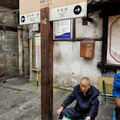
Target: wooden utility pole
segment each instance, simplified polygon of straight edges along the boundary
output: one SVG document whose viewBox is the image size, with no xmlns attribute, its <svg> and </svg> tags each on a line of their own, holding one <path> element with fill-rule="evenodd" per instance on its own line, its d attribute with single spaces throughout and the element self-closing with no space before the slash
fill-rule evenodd
<svg viewBox="0 0 120 120">
<path fill-rule="evenodd" d="M 53 31 L 52 27 L 53 27 L 50 21 L 49 20 L 49 9 L 48 7 L 46 8 L 41 9 L 40 14 L 41 12 L 41 23 L 40 27 L 41 37 L 41 120 L 53 120 Z"/>
</svg>

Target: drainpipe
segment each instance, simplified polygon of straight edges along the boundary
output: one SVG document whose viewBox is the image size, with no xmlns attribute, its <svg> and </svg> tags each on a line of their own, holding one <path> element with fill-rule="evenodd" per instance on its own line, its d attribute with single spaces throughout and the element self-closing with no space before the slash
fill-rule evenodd
<svg viewBox="0 0 120 120">
<path fill-rule="evenodd" d="M 40 70 L 34 69 L 33 66 L 33 38 L 31 37 L 26 37 L 29 39 L 30 43 L 30 68 L 31 70 L 36 72 L 36 76 L 37 86 L 37 88 L 39 84 L 38 80 L 39 82 L 39 74 Z"/>
</svg>

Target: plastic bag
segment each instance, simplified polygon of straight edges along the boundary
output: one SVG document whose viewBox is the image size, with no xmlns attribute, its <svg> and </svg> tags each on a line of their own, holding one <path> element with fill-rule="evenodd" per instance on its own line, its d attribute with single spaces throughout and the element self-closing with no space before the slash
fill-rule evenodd
<svg viewBox="0 0 120 120">
<path fill-rule="evenodd" d="M 63 115 L 63 119 L 61 120 L 73 120 L 69 118 L 68 118 L 64 116 Z"/>
</svg>

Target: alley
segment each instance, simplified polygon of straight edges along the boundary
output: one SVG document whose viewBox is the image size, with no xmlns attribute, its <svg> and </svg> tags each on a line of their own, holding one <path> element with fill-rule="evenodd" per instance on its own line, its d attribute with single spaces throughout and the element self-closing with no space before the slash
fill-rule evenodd
<svg viewBox="0 0 120 120">
<path fill-rule="evenodd" d="M 40 87 L 38 87 L 36 86 L 36 82 L 28 82 L 28 78 L 27 77 L 25 78 L 16 78 L 8 80 L 7 81 L 5 84 L 0 84 L 0 120 L 42 120 L 40 119 L 41 113 L 41 107 L 40 103 L 41 99 L 40 94 Z M 53 106 L 53 120 L 57 120 L 56 110 L 58 109 L 62 102 L 68 95 L 70 92 L 70 90 L 65 90 L 57 88 L 54 88 L 53 93 L 54 91 L 54 96 L 53 101 L 54 105 Z M 114 105 L 113 101 L 111 101 L 107 100 L 107 102 L 99 107 L 99 113 L 96 119 L 97 120 L 112 120 L 112 116 Z M 74 103 L 70 106 L 74 106 L 75 103 Z M 101 99 L 101 97 L 98 98 Z"/>
</svg>

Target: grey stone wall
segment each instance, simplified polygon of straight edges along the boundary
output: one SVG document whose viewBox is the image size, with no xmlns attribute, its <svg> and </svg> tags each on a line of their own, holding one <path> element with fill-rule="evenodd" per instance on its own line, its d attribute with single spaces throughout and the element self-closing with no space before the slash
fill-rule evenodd
<svg viewBox="0 0 120 120">
<path fill-rule="evenodd" d="M 18 48 L 20 47 L 18 41 L 18 32 L 9 31 L 8 32 L 6 28 L 4 30 L 0 29 L 0 72 L 5 72 L 6 74 L 6 78 L 11 78 L 20 76 L 19 75 L 19 50 Z M 14 13 L 9 9 L 8 9 L 1 7 L 0 8 L 0 26 L 8 26 L 16 28 L 18 27 L 18 12 L 14 12 Z M 29 42 L 27 38 L 28 36 L 28 26 L 24 26 L 22 29 L 22 32 L 21 37 L 23 41 L 23 45 L 22 43 L 23 49 L 23 70 L 24 76 L 27 75 L 29 75 L 29 65 L 30 67 L 29 58 Z"/>
<path fill-rule="evenodd" d="M 13 32 L 4 31 L 0 31 L 0 72 L 5 72 L 7 77 L 10 78 L 18 76 L 18 44 L 17 37 L 17 33 Z"/>
<path fill-rule="evenodd" d="M 24 56 L 23 57 L 24 61 L 23 65 L 24 75 L 29 75 L 30 71 L 30 56 L 29 52 L 30 52 L 29 40 L 26 38 L 29 37 L 29 30 L 28 32 L 29 27 L 30 26 L 26 25 L 24 26 L 23 27 L 23 52 Z"/>
<path fill-rule="evenodd" d="M 17 32 L 15 32 L 4 30 L 0 30 L 0 72 L 4 72 L 6 73 L 6 77 L 9 78 L 15 77 L 18 76 L 18 37 Z M 7 9 L 6 9 L 2 7 L 0 7 L 0 25 L 5 26 L 17 27 L 18 25 L 18 13 L 13 13 L 9 11 L 11 10 Z"/>
</svg>

